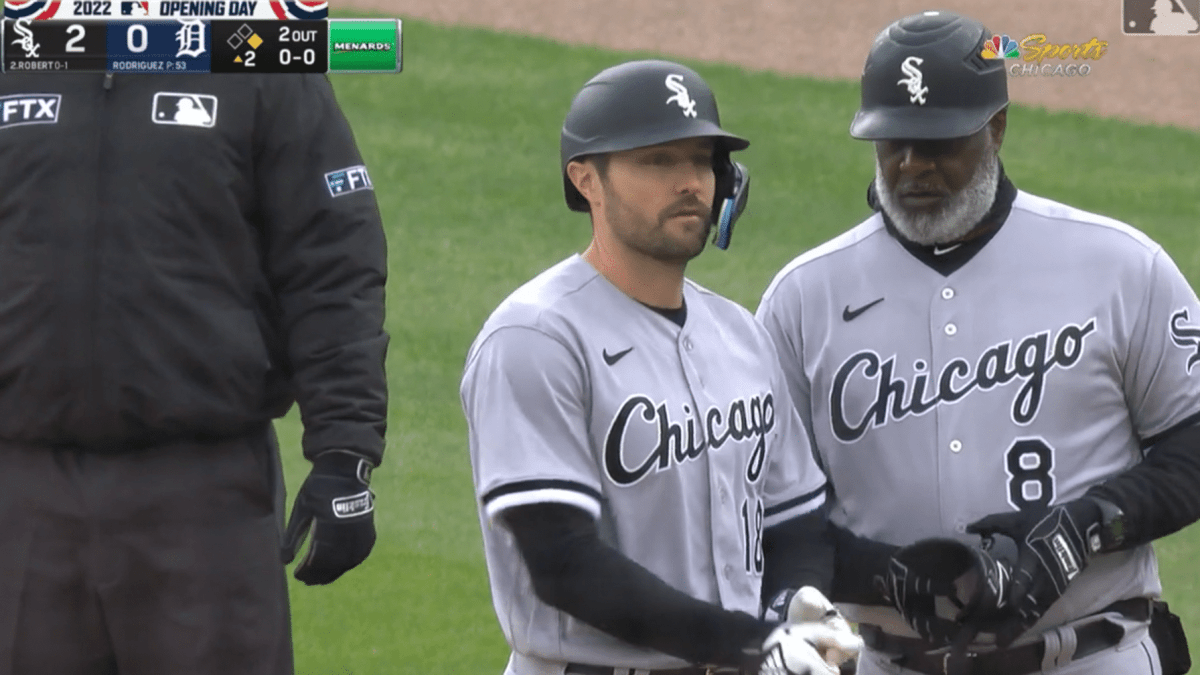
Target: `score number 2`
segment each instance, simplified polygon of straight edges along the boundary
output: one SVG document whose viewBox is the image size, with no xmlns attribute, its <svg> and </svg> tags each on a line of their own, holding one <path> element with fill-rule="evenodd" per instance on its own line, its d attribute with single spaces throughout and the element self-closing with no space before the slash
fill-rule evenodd
<svg viewBox="0 0 1200 675">
<path fill-rule="evenodd" d="M 134 24 L 127 29 L 127 46 L 132 53 L 140 53 L 145 51 L 148 45 L 148 32 L 144 25 Z M 65 51 L 72 53 L 82 53 L 86 51 L 84 46 L 80 45 L 86 34 L 85 26 L 76 23 L 67 26 L 66 31 L 70 37 L 65 43 Z M 135 47 L 134 40 L 134 35 L 140 35 L 140 44 Z"/>
<path fill-rule="evenodd" d="M 148 48 L 148 32 L 145 26 L 140 24 L 132 24 L 127 28 L 126 41 L 127 47 L 131 53 L 142 53 Z M 85 48 L 79 44 L 84 38 L 86 34 L 85 28 L 80 24 L 69 24 L 66 29 L 67 34 L 71 37 L 66 41 L 65 52 L 79 53 L 84 52 Z M 135 37 L 138 42 L 135 44 Z"/>
<path fill-rule="evenodd" d="M 84 39 L 86 32 L 84 27 L 80 24 L 70 24 L 66 30 L 67 34 L 71 36 L 67 41 L 65 47 L 66 52 L 80 53 L 85 51 L 85 48 L 79 44 Z"/>
</svg>

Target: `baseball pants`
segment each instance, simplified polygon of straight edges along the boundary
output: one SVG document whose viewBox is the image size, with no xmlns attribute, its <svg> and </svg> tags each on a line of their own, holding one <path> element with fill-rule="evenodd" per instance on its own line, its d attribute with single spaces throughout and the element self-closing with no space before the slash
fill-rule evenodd
<svg viewBox="0 0 1200 675">
<path fill-rule="evenodd" d="M 1056 675 L 1162 675 L 1158 651 L 1149 633 L 1148 624 L 1132 621 L 1116 615 L 1104 615 L 1117 617 L 1110 620 L 1120 624 L 1125 630 L 1124 638 L 1114 647 L 1067 663 L 1061 666 L 1045 668 L 1042 673 Z M 891 662 L 889 655 L 865 648 L 859 660 L 857 675 L 920 675 L 914 671 L 902 668 Z M 1094 616 L 1073 623 L 1096 620 Z M 1056 654 L 1050 654 L 1048 658 L 1054 658 Z"/>
<path fill-rule="evenodd" d="M 286 576 L 279 553 L 283 495 L 277 445 L 270 425 L 259 432 L 236 440 L 174 443 L 143 450 L 102 453 L 0 442 L 0 675 L 293 675 Z"/>
</svg>

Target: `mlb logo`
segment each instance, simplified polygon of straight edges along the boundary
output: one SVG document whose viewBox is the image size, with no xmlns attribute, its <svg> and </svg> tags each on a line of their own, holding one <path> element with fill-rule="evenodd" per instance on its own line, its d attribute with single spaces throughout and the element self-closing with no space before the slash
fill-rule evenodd
<svg viewBox="0 0 1200 675">
<path fill-rule="evenodd" d="M 1131 35 L 1200 35 L 1200 0 L 1124 0 L 1122 32 Z"/>
<path fill-rule="evenodd" d="M 174 125 L 210 128 L 214 126 L 217 118 L 217 98 L 211 95 L 170 92 L 160 92 L 155 94 L 152 107 L 152 120 L 155 124 L 166 125 Z"/>
<path fill-rule="evenodd" d="M 58 120 L 61 101 L 61 94 L 17 94 L 0 97 L 0 130 L 15 126 L 33 124 L 56 124 Z"/>
<path fill-rule="evenodd" d="M 120 3 L 121 9 L 121 15 L 138 17 L 141 16 L 149 16 L 149 0 L 124 0 Z"/>
<path fill-rule="evenodd" d="M 370 180 L 365 166 L 359 165 L 325 174 L 326 183 L 332 197 L 336 197 L 362 190 L 374 189 Z"/>
</svg>

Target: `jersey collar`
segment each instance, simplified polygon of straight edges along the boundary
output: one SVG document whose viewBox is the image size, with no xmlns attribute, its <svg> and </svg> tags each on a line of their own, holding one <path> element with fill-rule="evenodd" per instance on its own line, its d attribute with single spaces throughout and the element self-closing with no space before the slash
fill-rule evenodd
<svg viewBox="0 0 1200 675">
<path fill-rule="evenodd" d="M 926 246 L 909 241 L 898 232 L 891 220 L 879 204 L 874 179 L 870 184 L 867 191 L 867 201 L 871 208 L 880 214 L 887 230 L 901 245 L 920 261 L 943 276 L 948 276 L 960 268 L 976 255 L 999 230 L 1007 219 L 1018 191 L 1007 176 L 1001 163 L 998 179 L 999 183 L 993 205 L 980 221 L 980 225 L 988 224 L 990 230 L 948 251 L 940 250 L 948 247 L 940 246 Z"/>
</svg>

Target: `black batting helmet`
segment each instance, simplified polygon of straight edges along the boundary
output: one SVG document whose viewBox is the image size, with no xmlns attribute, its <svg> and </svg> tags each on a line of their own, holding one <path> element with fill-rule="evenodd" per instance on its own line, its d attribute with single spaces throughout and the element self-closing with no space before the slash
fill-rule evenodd
<svg viewBox="0 0 1200 675">
<path fill-rule="evenodd" d="M 561 130 L 560 151 L 565 199 L 570 210 L 588 212 L 590 205 L 573 184 L 565 172 L 569 162 L 589 155 L 616 152 L 688 138 L 711 137 L 715 140 L 714 169 L 717 185 L 713 202 L 714 220 L 718 225 L 716 244 L 723 249 L 727 246 L 733 222 L 744 208 L 748 194 L 749 177 L 745 167 L 730 160 L 730 152 L 747 148 L 750 141 L 722 130 L 715 97 L 706 82 L 693 70 L 680 64 L 661 60 L 642 60 L 624 63 L 604 70 L 588 81 L 573 99 Z"/>
<path fill-rule="evenodd" d="M 861 79 L 861 106 L 850 127 L 851 136 L 861 139 L 935 139 L 968 136 L 982 129 L 993 116 L 1009 103 L 1004 58 L 983 58 L 984 43 L 993 35 L 979 21 L 947 11 L 927 11 L 899 19 L 879 33 L 870 49 Z"/>
</svg>

